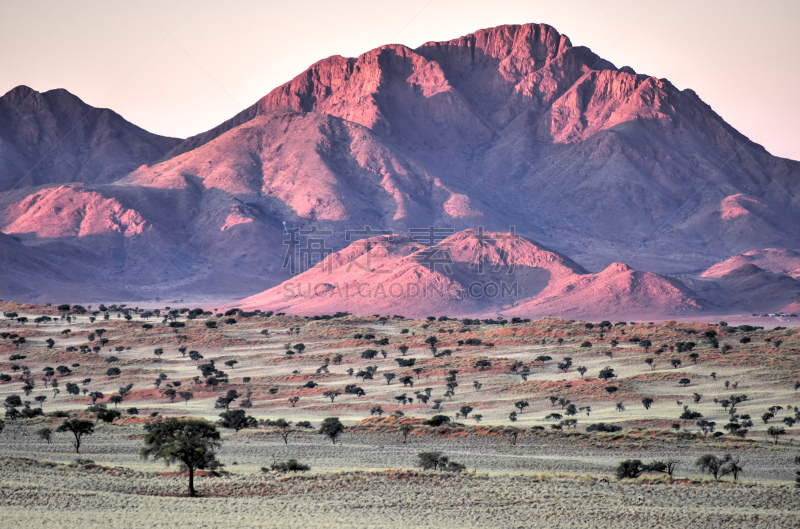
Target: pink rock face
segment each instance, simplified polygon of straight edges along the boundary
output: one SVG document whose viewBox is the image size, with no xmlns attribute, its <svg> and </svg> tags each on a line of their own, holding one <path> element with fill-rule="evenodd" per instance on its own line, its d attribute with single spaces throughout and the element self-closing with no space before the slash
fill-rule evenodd
<svg viewBox="0 0 800 529">
<path fill-rule="evenodd" d="M 433 207 L 436 214 L 444 213 L 454 218 L 476 218 L 482 215 L 466 195 L 459 194 L 400 153 L 385 144 L 368 129 L 354 123 L 322 114 L 283 111 L 257 117 L 196 149 L 154 166 L 141 168 L 122 180 L 124 184 L 169 189 L 189 189 L 188 175 L 199 180 L 206 189 L 214 189 L 237 195 L 264 195 L 278 200 L 302 219 L 374 224 L 390 220 L 406 220 L 430 217 L 424 210 Z M 381 213 L 378 218 L 365 215 L 370 212 Z"/>
<path fill-rule="evenodd" d="M 458 229 L 468 228 L 468 219 L 505 219 L 498 227 L 513 223 L 529 233 L 547 232 L 548 238 L 536 237 L 552 247 L 581 249 L 581 261 L 599 269 L 620 258 L 639 268 L 656 263 L 664 273 L 683 273 L 703 267 L 669 255 L 677 245 L 693 255 L 709 254 L 709 261 L 767 244 L 781 246 L 800 244 L 795 225 L 800 216 L 800 206 L 785 198 L 800 192 L 800 165 L 773 158 L 729 126 L 690 90 L 679 90 L 668 81 L 618 68 L 543 23 L 488 28 L 451 41 L 427 43 L 414 50 L 398 45 L 382 46 L 355 58 L 331 57 L 318 62 L 235 117 L 208 132 L 186 140 L 173 154 L 192 152 L 191 161 L 181 156 L 142 171 L 130 183 L 189 189 L 188 179 L 197 176 L 206 188 L 277 197 L 302 219 L 361 224 L 372 211 L 392 230 L 407 225 L 412 220 L 453 222 Z M 283 131 L 270 123 L 289 109 L 302 115 Z M 244 129 L 268 139 L 260 144 L 243 138 Z M 307 116 L 326 116 L 325 126 L 304 121 Z M 220 140 L 213 152 L 202 148 Z M 375 207 L 362 199 L 375 196 Z"/>
<path fill-rule="evenodd" d="M 11 221 L 3 229 L 3 233 L 33 235 L 42 239 L 52 239 L 118 233 L 126 237 L 133 237 L 151 228 L 136 210 L 125 209 L 116 199 L 104 197 L 98 193 L 84 190 L 79 186 L 63 186 L 43 190 L 10 207 L 7 214 Z"/>
<path fill-rule="evenodd" d="M 743 312 L 771 313 L 780 312 L 782 307 L 800 299 L 800 281 L 796 280 L 788 271 L 796 273 L 797 269 L 791 270 L 798 258 L 796 252 L 783 249 L 763 249 L 736 256 L 713 266 L 703 273 L 699 280 L 692 282 L 691 287 L 700 292 L 705 292 L 710 296 L 714 296 L 719 304 L 724 307 L 736 307 Z"/>
<path fill-rule="evenodd" d="M 240 211 L 233 211 L 227 218 L 224 225 L 219 230 L 223 231 L 227 230 L 237 225 L 249 223 L 254 222 L 254 219 L 248 216 Z"/>
<path fill-rule="evenodd" d="M 650 77 L 641 76 L 631 73 L 608 70 L 588 74 L 574 85 L 562 96 L 554 102 L 550 112 L 550 134 L 557 143 L 571 143 L 585 140 L 595 134 L 638 119 L 655 120 L 671 120 L 670 116 L 675 110 L 668 102 L 670 91 L 674 91 L 673 87 L 667 83 Z"/>
<path fill-rule="evenodd" d="M 756 200 L 747 197 L 741 194 L 737 194 L 725 198 L 721 203 L 720 207 L 722 220 L 730 220 L 749 215 L 754 211 L 766 211 L 768 208 Z"/>
</svg>

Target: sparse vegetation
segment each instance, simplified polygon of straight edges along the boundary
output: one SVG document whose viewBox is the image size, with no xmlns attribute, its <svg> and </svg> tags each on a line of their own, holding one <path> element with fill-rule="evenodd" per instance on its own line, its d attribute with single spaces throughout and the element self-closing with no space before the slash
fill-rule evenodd
<svg viewBox="0 0 800 529">
<path fill-rule="evenodd" d="M 795 330 L 782 330 L 780 350 L 757 330 L 752 341 L 722 354 L 732 332 L 716 327 L 717 349 L 707 337 L 692 346 L 685 339 L 691 329 L 704 338 L 707 326 L 673 323 L 585 328 L 585 324 L 552 319 L 538 322 L 470 323 L 450 319 L 431 322 L 353 317 L 334 319 L 273 316 L 268 319 L 233 313 L 237 325 L 205 326 L 202 312 L 190 318 L 177 312 L 180 330 L 152 319 L 148 329 L 114 316 L 101 334 L 92 323 L 72 320 L 70 336 L 41 323 L 37 335 L 18 345 L 2 339 L 12 360 L 0 369 L 0 391 L 6 407 L 4 439 L 8 439 L 7 453 L 34 453 L 49 445 L 44 430 L 51 426 L 49 451 L 57 457 L 67 451 L 100 461 L 125 461 L 125 454 L 107 450 L 108 438 L 129 447 L 143 427 L 169 423 L 175 416 L 219 418 L 219 442 L 226 438 L 225 463 L 234 475 L 260 469 L 266 463 L 250 457 L 248 445 L 270 455 L 280 446 L 281 458 L 263 468 L 276 475 L 300 472 L 306 459 L 323 475 L 337 468 L 410 468 L 420 463 L 417 453 L 438 451 L 437 475 L 458 475 L 465 468 L 443 456 L 457 449 L 459 462 L 471 469 L 523 474 L 543 465 L 548 472 L 604 472 L 614 476 L 620 461 L 628 461 L 623 480 L 656 481 L 672 477 L 677 465 L 692 479 L 739 479 L 745 466 L 750 480 L 773 479 L 764 468 L 785 474 L 786 461 L 771 467 L 763 461 L 781 461 L 796 439 L 797 412 L 791 404 L 796 379 L 781 375 L 800 368 L 793 353 L 799 341 Z M 58 432 L 49 415 L 68 420 L 86 420 L 93 428 L 91 442 L 74 445 L 70 431 Z M 696 465 L 699 456 L 719 449 L 732 455 L 714 456 L 722 464 Z M 215 495 L 222 483 L 203 473 L 201 489 Z M 650 464 L 626 456 L 644 450 L 659 454 Z M 285 355 L 286 335 L 302 336 L 304 348 L 289 344 L 292 355 Z M 386 335 L 391 345 L 361 356 Z M 674 372 L 667 359 L 678 355 L 684 360 Z M 392 449 L 365 453 L 360 447 L 388 446 Z M 541 459 L 541 445 L 556 457 Z M 24 434 L 36 441 L 20 448 Z M 108 374 L 109 361 L 121 371 Z M 103 339 L 103 351 L 91 349 Z M 48 332 L 56 344 L 48 348 Z M 579 347 L 588 340 L 594 347 Z"/>
</svg>

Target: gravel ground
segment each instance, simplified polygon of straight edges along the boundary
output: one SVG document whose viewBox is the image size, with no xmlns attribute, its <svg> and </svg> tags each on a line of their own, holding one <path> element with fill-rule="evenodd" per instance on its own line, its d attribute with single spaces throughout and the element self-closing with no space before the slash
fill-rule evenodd
<svg viewBox="0 0 800 529">
<path fill-rule="evenodd" d="M 538 475 L 497 476 L 453 475 L 418 471 L 346 472 L 286 477 L 263 473 L 216 478 L 199 478 L 196 483 L 204 498 L 182 498 L 186 484 L 185 477 L 162 477 L 154 473 L 89 469 L 6 459 L 1 462 L 0 506 L 6 527 L 100 527 L 119 526 L 142 527 L 276 527 L 284 528 L 429 527 L 502 528 L 525 527 L 620 527 L 787 528 L 800 526 L 800 513 L 796 510 L 798 491 L 788 485 L 779 486 L 708 483 L 689 485 L 650 485 L 638 483 L 597 484 L 587 478 L 555 478 Z"/>
</svg>

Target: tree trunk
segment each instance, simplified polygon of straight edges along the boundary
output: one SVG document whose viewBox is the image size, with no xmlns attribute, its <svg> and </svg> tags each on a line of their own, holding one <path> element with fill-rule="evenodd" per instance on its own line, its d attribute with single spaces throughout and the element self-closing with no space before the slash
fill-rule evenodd
<svg viewBox="0 0 800 529">
<path fill-rule="evenodd" d="M 194 471 L 193 467 L 189 467 L 188 470 L 189 474 L 189 478 L 188 493 L 190 497 L 196 497 L 196 492 L 194 488 Z"/>
</svg>

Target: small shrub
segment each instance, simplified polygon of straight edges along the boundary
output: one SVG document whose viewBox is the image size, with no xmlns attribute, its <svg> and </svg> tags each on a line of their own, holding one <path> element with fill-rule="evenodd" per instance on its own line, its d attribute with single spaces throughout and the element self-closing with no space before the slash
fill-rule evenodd
<svg viewBox="0 0 800 529">
<path fill-rule="evenodd" d="M 596 423 L 588 426 L 586 429 L 587 432 L 595 432 L 593 431 L 602 432 L 618 432 L 622 430 L 622 427 L 615 425 L 599 422 L 601 423 Z"/>
<path fill-rule="evenodd" d="M 617 479 L 624 479 L 628 478 L 633 479 L 637 478 L 643 472 L 643 466 L 641 460 L 635 459 L 628 459 L 619 463 L 619 464 L 616 470 L 616 475 Z"/>
<path fill-rule="evenodd" d="M 261 471 L 269 471 L 269 470 L 281 472 L 300 472 L 309 471 L 311 467 L 308 465 L 299 462 L 295 459 L 288 459 L 290 460 L 279 462 L 273 462 L 270 468 L 262 467 Z"/>
<path fill-rule="evenodd" d="M 417 454 L 419 459 L 418 465 L 425 470 L 442 470 L 450 472 L 462 472 L 466 467 L 459 463 L 450 461 L 448 457 L 439 452 L 422 452 Z"/>
<path fill-rule="evenodd" d="M 438 427 L 446 423 L 450 422 L 450 418 L 445 415 L 435 415 L 430 419 L 424 421 L 423 424 L 434 427 Z"/>
</svg>

